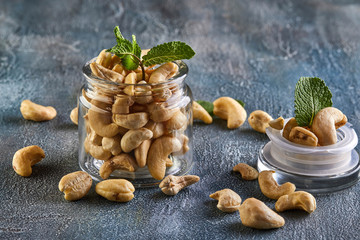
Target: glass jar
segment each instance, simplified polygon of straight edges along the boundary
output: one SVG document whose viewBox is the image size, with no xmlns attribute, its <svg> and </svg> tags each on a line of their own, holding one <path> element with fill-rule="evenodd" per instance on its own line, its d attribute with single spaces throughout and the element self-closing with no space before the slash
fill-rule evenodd
<svg viewBox="0 0 360 240">
<path fill-rule="evenodd" d="M 133 183 L 135 187 L 144 187 L 156 185 L 165 175 L 186 175 L 193 165 L 192 121 L 192 93 L 185 81 L 188 71 L 187 65 L 181 61 L 174 61 L 178 66 L 178 73 L 166 82 L 154 84 L 127 84 L 114 82 L 94 76 L 89 65 L 97 59 L 95 58 L 84 64 L 83 71 L 86 81 L 79 93 L 79 119 L 78 123 L 80 144 L 79 149 L 79 164 L 82 170 L 90 174 L 94 180 L 101 181 L 106 178 L 122 178 L 127 179 Z"/>
<path fill-rule="evenodd" d="M 289 141 L 282 136 L 282 131 L 277 130 L 270 127 L 266 129 L 266 133 L 271 140 L 259 150 L 258 167 L 259 171 L 268 170 L 275 170 L 274 178 L 281 184 L 288 182 L 293 182 L 296 186 L 297 190 L 303 190 L 314 193 L 326 193 L 344 189 L 354 184 L 359 180 L 360 166 L 358 153 L 353 149 L 357 146 L 358 138 L 350 123 L 348 123 L 337 130 L 337 135 L 338 141 L 334 145 L 313 147 L 300 145 Z"/>
</svg>

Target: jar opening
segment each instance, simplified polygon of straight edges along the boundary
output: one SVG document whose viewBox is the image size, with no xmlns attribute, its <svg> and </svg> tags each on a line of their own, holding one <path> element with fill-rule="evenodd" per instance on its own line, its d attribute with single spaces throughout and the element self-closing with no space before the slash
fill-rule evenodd
<svg viewBox="0 0 360 240">
<path fill-rule="evenodd" d="M 146 84 L 142 83 L 142 84 L 137 83 L 135 84 L 119 83 L 115 82 L 95 76 L 92 72 L 90 66 L 91 63 L 96 61 L 96 57 L 90 60 L 91 61 L 86 62 L 82 69 L 84 75 L 87 81 L 93 84 L 98 84 L 111 87 L 117 86 L 123 88 L 127 86 L 149 86 L 149 85 L 155 88 L 157 87 L 160 88 L 168 87 L 170 85 L 177 84 L 181 84 L 185 79 L 188 73 L 188 66 L 182 61 L 181 60 L 173 61 L 178 67 L 178 71 L 173 77 L 169 79 L 165 82 L 153 84 L 146 83 Z M 156 68 L 160 66 L 161 65 L 158 65 L 153 68 Z"/>
</svg>

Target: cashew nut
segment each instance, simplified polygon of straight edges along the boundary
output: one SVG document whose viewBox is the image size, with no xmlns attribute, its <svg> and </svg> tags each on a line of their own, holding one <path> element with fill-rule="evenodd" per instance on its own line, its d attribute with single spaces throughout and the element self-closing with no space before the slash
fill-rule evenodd
<svg viewBox="0 0 360 240">
<path fill-rule="evenodd" d="M 166 159 L 166 165 L 167 169 L 168 167 L 172 167 L 174 163 L 173 162 L 169 157 Z"/>
<path fill-rule="evenodd" d="M 131 182 L 128 181 L 124 179 L 109 179 L 111 180 L 106 180 L 98 183 L 95 189 L 97 194 L 98 194 L 107 199 L 111 201 L 123 202 L 127 202 L 133 199 L 134 198 L 134 194 L 132 193 L 136 190 L 135 189 Z"/>
<path fill-rule="evenodd" d="M 258 180 L 262 193 L 267 197 L 273 199 L 279 199 L 281 196 L 290 194 L 294 192 L 296 187 L 295 186 L 295 185 L 289 182 L 287 182 L 279 186 L 277 182 L 275 180 L 272 175 L 276 171 L 270 170 L 266 171 L 263 171 L 259 173 Z"/>
<path fill-rule="evenodd" d="M 337 138 L 336 129 L 346 124 L 348 118 L 341 111 L 333 107 L 328 107 L 321 110 L 315 115 L 312 126 L 312 130 L 317 137 L 320 145 L 323 146 L 334 144 L 337 142 Z"/>
<path fill-rule="evenodd" d="M 125 76 L 127 75 L 127 72 L 123 65 L 120 63 L 116 64 L 115 64 L 112 69 L 113 71 L 117 72 L 122 75 Z"/>
<path fill-rule="evenodd" d="M 315 134 L 308 130 L 302 127 L 297 127 L 299 126 L 292 128 L 290 133 L 289 136 L 289 141 L 299 144 L 309 146 L 317 146 L 318 144 L 318 139 Z"/>
<path fill-rule="evenodd" d="M 130 129 L 138 129 L 142 127 L 148 122 L 149 118 L 149 117 L 148 113 L 144 112 L 138 112 L 136 113 L 128 114 L 124 115 L 120 114 L 114 114 L 113 117 L 114 122 L 118 125 L 125 128 Z"/>
<path fill-rule="evenodd" d="M 124 76 L 121 74 L 117 72 L 106 68 L 99 64 L 95 62 L 92 62 L 90 65 L 91 70 L 94 75 L 102 79 L 104 79 L 112 81 L 118 83 L 123 83 L 124 79 Z"/>
<path fill-rule="evenodd" d="M 213 102 L 214 106 L 213 112 L 214 114 L 222 119 L 227 120 L 227 127 L 230 129 L 234 129 L 239 127 L 245 122 L 247 115 L 247 114 L 244 108 L 235 100 L 229 97 L 220 97 Z"/>
<path fill-rule="evenodd" d="M 151 140 L 149 138 L 148 140 L 144 140 L 136 149 L 135 147 L 134 153 L 137 164 L 139 167 L 143 167 L 146 165 L 147 155 L 151 144 Z"/>
<path fill-rule="evenodd" d="M 217 208 L 224 212 L 234 212 L 239 210 L 241 203 L 241 198 L 237 193 L 230 189 L 225 189 L 218 191 L 208 196 L 211 198 L 218 200 Z"/>
<path fill-rule="evenodd" d="M 274 119 L 269 115 L 269 114 L 261 110 L 256 110 L 251 113 L 248 119 L 249 124 L 254 130 L 259 132 L 264 133 L 266 132 L 266 128 L 269 126 L 269 122 Z"/>
<path fill-rule="evenodd" d="M 269 126 L 277 130 L 282 130 L 284 126 L 284 118 L 282 117 L 280 117 L 274 120 L 272 120 L 269 122 Z"/>
<path fill-rule="evenodd" d="M 115 100 L 112 106 L 112 113 L 115 114 L 127 114 L 129 113 L 129 109 L 134 103 L 134 102 L 131 97 L 127 96 L 117 96 L 116 95 Z"/>
<path fill-rule="evenodd" d="M 119 155 L 122 151 L 120 144 L 121 138 L 122 137 L 118 135 L 116 136 L 111 138 L 107 138 L 107 137 L 102 138 L 102 140 L 101 144 L 104 150 L 111 152 L 112 155 Z"/>
<path fill-rule="evenodd" d="M 112 115 L 106 112 L 102 112 L 96 111 L 91 108 L 90 108 L 88 112 L 88 117 L 89 123 L 92 129 L 99 135 L 103 137 L 112 137 L 118 134 L 120 130 L 118 126 L 114 123 L 112 123 L 111 116 Z"/>
<path fill-rule="evenodd" d="M 138 147 L 143 141 L 151 139 L 153 135 L 152 131 L 151 131 L 148 129 L 144 128 L 140 128 L 140 129 L 133 130 L 129 130 L 129 131 L 125 133 L 121 140 L 121 149 L 125 152 L 127 153 Z"/>
<path fill-rule="evenodd" d="M 283 137 L 287 139 L 288 140 L 289 140 L 289 136 L 292 128 L 297 127 L 295 126 L 299 126 L 298 125 L 295 118 L 291 118 L 286 124 L 283 130 L 283 134 L 282 132 Z"/>
<path fill-rule="evenodd" d="M 166 177 L 165 177 L 159 185 L 159 186 L 164 194 L 169 195 L 175 195 L 181 190 L 188 186 L 193 184 L 199 181 L 200 179 L 199 177 L 195 175 L 191 175 L 179 176 L 170 175 Z"/>
<path fill-rule="evenodd" d="M 111 152 L 109 151 L 104 150 L 102 146 L 99 146 L 94 144 L 90 141 L 89 137 L 86 137 L 84 141 L 84 148 L 87 153 L 90 153 L 90 155 L 99 160 L 108 160 L 111 156 Z"/>
<path fill-rule="evenodd" d="M 313 195 L 307 192 L 303 191 L 298 191 L 287 195 L 281 196 L 277 201 L 275 205 L 275 207 L 276 211 L 281 212 L 291 209 L 300 209 L 310 213 L 314 212 L 316 208 L 316 200 Z"/>
<path fill-rule="evenodd" d="M 188 144 L 189 142 L 189 138 L 184 134 L 179 135 L 181 136 L 177 136 L 178 140 L 182 143 L 182 147 L 179 151 L 175 152 L 174 152 L 171 154 L 175 156 L 179 155 L 183 155 L 187 152 L 188 152 L 190 148 L 189 148 Z"/>
<path fill-rule="evenodd" d="M 166 169 L 166 160 L 169 154 L 173 152 L 181 151 L 180 150 L 182 146 L 182 145 L 178 139 L 174 137 L 165 136 L 161 136 L 163 137 L 158 138 L 151 144 L 148 155 L 147 164 L 150 173 L 155 179 L 160 180 L 164 178 Z"/>
<path fill-rule="evenodd" d="M 134 84 L 136 84 L 136 81 L 137 77 L 135 72 L 132 72 L 128 74 L 125 78 L 125 79 L 124 83 L 127 84 L 131 84 L 130 86 L 126 86 L 123 91 L 126 94 L 130 96 L 134 96 L 135 92 L 135 88 Z"/>
<path fill-rule="evenodd" d="M 70 173 L 62 177 L 59 183 L 58 187 L 60 191 L 65 193 L 65 194 L 64 198 L 69 201 L 73 201 L 78 200 L 85 196 L 89 191 L 92 185 L 92 180 L 91 176 L 87 173 L 82 171 L 78 171 L 76 172 Z"/>
<path fill-rule="evenodd" d="M 165 133 L 166 130 L 164 124 L 160 122 L 155 122 L 151 120 L 149 120 L 149 122 L 143 127 L 152 131 L 153 133 L 153 138 L 157 138 L 161 136 Z"/>
<path fill-rule="evenodd" d="M 285 222 L 284 218 L 283 218 L 268 207 L 261 201 L 255 198 L 247 198 L 239 208 L 240 217 L 243 225 L 253 228 L 260 229 L 266 229 L 279 228 L 284 226 Z"/>
<path fill-rule="evenodd" d="M 168 79 L 169 79 L 173 76 L 178 72 L 178 67 L 175 63 L 169 62 L 164 64 L 159 67 L 150 75 L 149 82 L 151 84 L 159 83 L 164 82 Z"/>
<path fill-rule="evenodd" d="M 238 172 L 240 172 L 242 179 L 247 180 L 253 180 L 257 179 L 259 174 L 257 170 L 256 169 L 252 167 L 247 164 L 243 163 L 240 163 L 233 167 L 233 171 Z"/>
<path fill-rule="evenodd" d="M 49 106 L 46 107 L 35 103 L 29 100 L 25 100 L 21 102 L 20 110 L 22 115 L 26 120 L 39 121 L 47 121 L 52 119 L 56 117 L 57 113 L 55 109 L 53 107 Z"/>
<path fill-rule="evenodd" d="M 176 112 L 180 109 L 178 108 L 168 108 L 163 104 L 154 102 L 148 105 L 148 110 L 150 114 L 150 119 L 151 119 L 156 122 L 163 122 L 168 120 L 173 117 Z"/>
<path fill-rule="evenodd" d="M 95 145 L 97 146 L 101 146 L 102 145 L 102 141 L 103 137 L 99 136 L 101 135 L 96 134 L 96 132 L 90 128 L 90 132 L 88 136 L 90 142 Z"/>
<path fill-rule="evenodd" d="M 165 126 L 168 131 L 173 131 L 178 130 L 182 128 L 187 125 L 187 118 L 179 109 L 169 120 L 165 122 Z"/>
<path fill-rule="evenodd" d="M 45 153 L 44 152 L 40 147 L 36 145 L 32 145 L 32 146 L 25 147 L 19 150 L 14 154 L 13 159 L 13 163 L 12 161 L 13 168 L 17 174 L 21 176 L 26 177 L 30 176 L 32 173 L 32 169 L 31 167 L 35 164 L 39 162 L 45 157 Z"/>
<path fill-rule="evenodd" d="M 193 117 L 194 119 L 198 119 L 202 121 L 207 124 L 211 124 L 213 120 L 210 114 L 199 104 L 195 101 L 193 101 Z"/>
<path fill-rule="evenodd" d="M 73 123 L 77 125 L 78 125 L 78 107 L 76 107 L 73 109 L 72 110 L 70 114 L 70 118 Z"/>
<path fill-rule="evenodd" d="M 111 62 L 112 57 L 110 52 L 106 52 L 106 49 L 103 49 L 99 54 L 96 60 L 96 64 L 97 63 L 102 66 L 106 68 L 108 68 Z"/>
<path fill-rule="evenodd" d="M 147 112 L 148 110 L 147 105 L 135 104 L 131 106 L 130 111 L 131 113 L 142 112 Z"/>
<path fill-rule="evenodd" d="M 154 87 L 152 90 L 153 100 L 156 102 L 164 102 L 168 100 L 172 95 L 172 93 L 170 89 L 162 86 L 158 88 Z"/>
<path fill-rule="evenodd" d="M 138 84 L 141 84 L 135 87 L 135 102 L 141 104 L 147 104 L 151 102 L 152 100 L 152 94 L 151 87 L 152 86 L 146 85 L 144 85 L 148 83 L 145 81 L 139 81 Z"/>
<path fill-rule="evenodd" d="M 135 162 L 134 158 L 130 155 L 125 153 L 121 153 L 121 154 L 110 159 L 104 162 L 100 168 L 99 172 L 100 176 L 104 179 L 107 179 L 113 171 L 117 170 L 123 170 L 131 172 L 134 172 L 137 168 L 136 162 Z"/>
</svg>

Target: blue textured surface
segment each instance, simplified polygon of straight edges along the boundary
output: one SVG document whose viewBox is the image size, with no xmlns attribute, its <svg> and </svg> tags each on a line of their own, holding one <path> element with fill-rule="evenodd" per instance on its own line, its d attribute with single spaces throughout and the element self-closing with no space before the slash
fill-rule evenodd
<svg viewBox="0 0 360 240">
<path fill-rule="evenodd" d="M 219 211 L 214 200 L 207 195 L 223 188 L 231 188 L 243 198 L 256 197 L 274 209 L 274 201 L 262 196 L 257 181 L 245 182 L 230 171 L 239 161 L 255 165 L 259 148 L 268 141 L 267 136 L 253 131 L 247 123 L 237 130 L 227 130 L 225 121 L 217 119 L 209 126 L 199 123 L 194 124 L 194 157 L 196 164 L 191 173 L 201 176 L 200 182 L 172 197 L 165 196 L 158 188 L 136 190 L 134 199 L 126 205 L 110 202 L 95 194 L 94 187 L 85 198 L 77 202 L 68 203 L 56 186 L 63 175 L 79 169 L 77 158 L 78 139 L 76 127 L 70 122 L 69 113 L 76 104 L 76 94 L 84 80 L 81 73 L 81 66 L 101 50 L 114 45 L 113 27 L 118 24 L 126 37 L 135 34 L 140 45 L 144 49 L 166 41 L 179 40 L 189 43 L 197 54 L 188 64 L 190 68 L 188 82 L 196 99 L 212 100 L 225 95 L 244 100 L 248 114 L 257 109 L 265 110 L 273 116 L 293 116 L 293 91 L 296 81 L 302 76 L 318 76 L 325 80 L 332 92 L 334 105 L 345 113 L 357 132 L 360 133 L 360 3 L 354 0 L 325 1 L 321 0 L 291 1 L 284 0 L 268 1 L 205 0 L 193 1 L 80 1 L 16 1 L 0 0 L 0 207 L 0 239 L 64 239 L 166 239 L 170 237 L 180 239 L 360 239 L 360 184 L 340 192 L 317 196 L 318 209 L 310 215 L 300 211 L 291 211 L 280 214 L 286 219 L 285 227 L 276 230 L 260 231 L 244 227 L 241 223 L 238 213 L 226 214 Z M 45 150 L 46 158 L 34 167 L 31 178 L 19 177 L 11 168 L 12 155 L 21 147 L 37 144 Z M 40 104 L 55 106 L 59 115 L 52 121 L 41 123 L 26 121 L 21 117 L 19 106 L 23 99 L 30 99 Z"/>
</svg>

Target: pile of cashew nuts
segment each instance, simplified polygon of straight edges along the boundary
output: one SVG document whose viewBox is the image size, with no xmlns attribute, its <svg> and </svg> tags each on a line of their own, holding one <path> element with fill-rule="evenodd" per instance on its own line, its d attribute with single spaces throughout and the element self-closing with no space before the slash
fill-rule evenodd
<svg viewBox="0 0 360 240">
<path fill-rule="evenodd" d="M 244 163 L 240 163 L 234 167 L 232 171 L 239 172 L 244 180 L 258 180 L 261 192 L 268 198 L 277 200 L 275 204 L 275 208 L 277 212 L 282 212 L 287 210 L 298 209 L 311 213 L 316 210 L 316 199 L 310 193 L 303 191 L 295 191 L 295 185 L 289 182 L 279 185 L 273 177 L 274 171 L 261 171 L 260 173 L 252 167 Z M 240 217 L 242 224 L 248 227 L 259 229 L 266 229 L 279 228 L 285 225 L 285 219 L 271 209 L 263 202 L 255 198 L 248 198 L 242 203 L 241 197 L 234 191 L 226 188 L 218 191 L 208 197 L 218 200 L 217 208 L 224 212 L 232 213 L 233 212 L 239 211 Z"/>
<path fill-rule="evenodd" d="M 165 175 L 166 168 L 172 166 L 173 162 L 169 156 L 184 155 L 189 149 L 188 143 L 189 139 L 186 135 L 185 130 L 191 120 L 185 109 L 187 104 L 179 105 L 182 98 L 182 90 L 179 84 L 167 81 L 178 73 L 178 65 L 172 62 L 166 63 L 155 69 L 150 67 L 145 69 L 145 81 L 140 68 L 134 71 L 125 70 L 119 58 L 103 50 L 94 62 L 90 64 L 91 71 L 97 77 L 113 81 L 117 83 L 126 83 L 127 85 L 120 85 L 114 89 L 105 89 L 94 84 L 92 89 L 83 90 L 83 97 L 92 105 L 84 117 L 87 134 L 84 143 L 85 151 L 96 159 L 105 161 L 98 172 L 103 179 L 107 179 L 113 171 L 118 170 L 133 172 L 146 166 L 154 179 L 161 180 Z"/>
<path fill-rule="evenodd" d="M 271 127 L 277 130 L 282 130 L 282 136 L 286 139 L 294 143 L 312 147 L 321 146 L 326 146 L 334 144 L 337 142 L 337 137 L 336 130 L 347 123 L 347 117 L 341 111 L 333 107 L 328 107 L 321 110 L 316 114 L 310 127 L 304 127 L 298 126 L 295 118 L 291 118 L 284 126 L 284 118 L 280 117 L 274 120 L 269 114 L 261 110 L 257 110 L 251 113 L 248 121 L 251 127 L 258 132 L 265 133 L 267 127 Z"/>
</svg>

